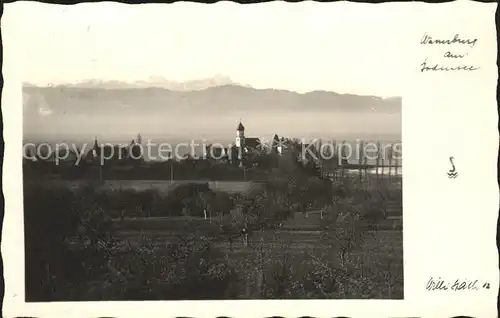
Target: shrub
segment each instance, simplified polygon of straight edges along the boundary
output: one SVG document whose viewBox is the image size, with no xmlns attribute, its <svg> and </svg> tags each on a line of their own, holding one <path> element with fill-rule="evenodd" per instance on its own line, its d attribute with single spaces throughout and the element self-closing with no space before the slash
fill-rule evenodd
<svg viewBox="0 0 500 318">
<path fill-rule="evenodd" d="M 96 194 L 87 188 L 79 192 L 74 192 L 65 188 L 48 188 L 34 185 L 24 186 L 25 264 L 26 297 L 28 301 L 46 301 L 58 296 L 64 285 L 82 278 L 87 274 L 82 262 L 85 258 L 85 252 L 81 253 L 70 248 L 68 244 L 68 239 L 73 238 L 87 241 L 90 245 L 88 251 L 92 251 L 92 257 L 96 258 L 99 253 L 97 246 L 98 242 L 109 238 L 109 221 L 105 213 L 92 201 Z"/>
<path fill-rule="evenodd" d="M 209 188 L 208 184 L 189 183 L 187 184 L 182 184 L 177 186 L 166 196 L 165 201 L 169 215 L 181 215 L 185 212 L 192 216 L 203 216 L 204 212 L 203 210 L 207 208 L 210 199 L 214 194 Z"/>
<path fill-rule="evenodd" d="M 105 285 L 109 287 L 99 296 L 108 299 L 133 300 L 179 300 L 224 299 L 231 284 L 237 280 L 237 276 L 234 270 L 223 260 L 223 256 L 213 249 L 211 241 L 191 235 L 186 235 L 180 241 L 165 247 L 157 246 L 150 240 L 143 238 L 138 247 L 128 248 L 113 260 L 112 266 L 115 270 L 111 272 Z"/>
<path fill-rule="evenodd" d="M 285 252 L 282 258 L 277 261 L 279 262 L 272 264 L 270 270 L 265 277 L 265 294 L 266 298 L 284 298 L 288 295 L 290 290 L 292 286 L 292 267 L 290 262 L 288 253 Z"/>
<path fill-rule="evenodd" d="M 348 252 L 352 251 L 357 246 L 359 246 L 363 231 L 362 223 L 360 221 L 360 216 L 363 210 L 364 204 L 358 202 L 351 198 L 344 198 L 339 200 L 336 204 L 328 208 L 321 222 L 321 226 L 323 233 L 323 237 L 327 240 L 335 242 L 339 250 L 341 261 L 344 262 Z"/>
<path fill-rule="evenodd" d="M 213 213 L 218 214 L 216 215 L 222 216 L 226 215 L 230 213 L 234 206 L 233 202 L 231 198 L 227 193 L 219 191 L 216 191 L 210 198 L 210 207 Z"/>
<path fill-rule="evenodd" d="M 40 187 L 25 187 L 26 283 L 27 301 L 69 300 L 92 300 L 111 299 L 121 300 L 168 299 L 223 299 L 237 277 L 235 271 L 224 261 L 224 257 L 213 248 L 211 242 L 205 235 L 214 236 L 220 235 L 218 227 L 213 231 L 204 235 L 192 234 L 181 236 L 179 241 L 166 247 L 155 244 L 149 238 L 142 238 L 138 247 L 119 248 L 118 242 L 114 240 L 109 228 L 110 218 L 95 200 L 103 198 L 101 193 L 96 192 L 90 186 L 75 192 L 61 188 L 48 189 Z M 77 243 L 70 245 L 68 239 Z M 93 288 L 95 281 L 101 282 Z M 113 195 L 120 195 L 124 192 L 117 192 Z"/>
</svg>

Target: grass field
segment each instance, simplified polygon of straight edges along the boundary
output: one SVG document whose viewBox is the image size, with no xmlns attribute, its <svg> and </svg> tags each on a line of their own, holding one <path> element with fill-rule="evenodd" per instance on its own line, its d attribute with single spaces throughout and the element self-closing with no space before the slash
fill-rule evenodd
<svg viewBox="0 0 500 318">
<path fill-rule="evenodd" d="M 212 212 L 213 218 L 193 217 L 158 216 L 180 214 L 176 205 L 186 205 L 182 196 L 172 198 L 180 204 L 173 205 L 154 196 L 150 205 L 141 206 L 144 200 L 141 193 L 119 191 L 110 197 L 91 188 L 74 191 L 55 188 L 25 188 L 25 222 L 31 248 L 32 266 L 27 266 L 32 281 L 45 281 L 42 287 L 30 286 L 31 299 L 116 300 L 293 298 L 384 299 L 402 299 L 403 293 L 402 208 L 400 190 L 379 188 L 373 182 L 370 189 L 359 188 L 354 185 L 339 185 L 333 188 L 332 204 L 318 200 L 309 204 L 312 210 L 323 206 L 324 216 L 317 210 L 294 213 L 290 219 L 282 220 L 291 209 L 297 210 L 298 203 L 282 193 L 251 194 L 252 201 L 233 202 L 233 211 L 220 219 Z M 244 221 L 248 221 L 248 244 L 243 243 L 242 231 Z M 52 277 L 37 262 L 45 262 L 50 265 Z M 226 211 L 231 208 L 223 209 L 214 204 L 214 208 L 207 211 Z M 203 214 L 203 208 L 197 205 L 199 214 Z M 124 213 L 123 205 L 132 208 Z M 54 296 L 54 287 L 58 287 L 58 294 Z M 55 219 L 61 226 L 53 227 Z M 163 213 L 143 213 L 161 210 Z M 46 262 L 45 255 L 53 257 Z M 52 244 L 37 244 L 48 241 Z"/>
<path fill-rule="evenodd" d="M 289 269 L 291 276 L 285 284 L 286 290 L 277 298 L 344 298 L 399 299 L 403 298 L 403 251 L 401 230 L 391 230 L 365 231 L 362 237 L 342 263 L 337 242 L 325 236 L 323 232 L 312 228 L 312 223 L 309 228 L 300 230 L 296 229 L 289 229 L 254 231 L 249 236 L 248 245 L 244 245 L 242 236 L 234 238 L 231 243 L 227 240 L 216 241 L 213 246 L 220 251 L 229 264 L 235 268 L 241 278 L 236 289 L 239 293 L 231 297 L 238 298 L 276 298 L 277 296 L 261 286 L 272 286 L 276 278 L 276 273 L 285 264 Z M 183 225 L 196 228 L 195 223 L 200 227 L 219 227 L 217 222 L 210 223 L 206 220 L 198 219 L 188 221 L 184 218 L 166 219 L 155 220 L 135 220 L 141 229 L 128 227 L 135 222 L 131 220 L 121 226 L 117 233 L 120 238 L 133 246 L 140 243 L 145 237 L 156 246 L 155 253 L 161 254 L 164 246 L 175 239 L 176 234 L 184 231 Z M 312 273 L 322 275 L 322 281 L 333 280 L 329 292 L 322 294 L 314 288 L 303 286 L 306 276 Z M 315 215 L 311 214 L 307 219 L 315 223 Z"/>
<path fill-rule="evenodd" d="M 219 218 L 215 217 L 206 220 L 202 217 L 183 217 L 162 217 L 136 218 L 114 219 L 114 227 L 120 231 L 143 231 L 147 232 L 156 231 L 178 231 L 182 232 L 188 228 L 208 229 L 219 227 Z M 312 211 L 307 214 L 307 218 L 302 212 L 295 213 L 293 217 L 283 222 L 283 230 L 306 230 L 311 231 L 320 229 L 321 215 L 319 211 Z M 382 220 L 377 223 L 377 229 L 382 230 L 402 230 L 402 218 L 390 219 Z M 225 216 L 224 221 L 236 222 L 240 222 L 241 218 Z"/>
</svg>

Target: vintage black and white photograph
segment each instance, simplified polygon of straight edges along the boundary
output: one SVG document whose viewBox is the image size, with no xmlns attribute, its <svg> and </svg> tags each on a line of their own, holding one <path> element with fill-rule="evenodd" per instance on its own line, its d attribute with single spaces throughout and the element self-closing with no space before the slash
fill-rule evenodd
<svg viewBox="0 0 500 318">
<path fill-rule="evenodd" d="M 216 5 L 128 5 L 113 3 L 82 4 L 68 7 L 31 2 L 29 16 L 32 22 L 24 28 L 23 91 L 23 186 L 25 302 L 88 301 L 284 299 L 404 299 L 401 113 L 403 101 L 397 61 L 400 57 L 393 24 L 385 23 L 380 15 L 348 14 L 346 10 L 304 13 L 299 5 L 286 10 L 232 4 Z M 379 45 L 382 36 L 387 45 Z"/>
</svg>

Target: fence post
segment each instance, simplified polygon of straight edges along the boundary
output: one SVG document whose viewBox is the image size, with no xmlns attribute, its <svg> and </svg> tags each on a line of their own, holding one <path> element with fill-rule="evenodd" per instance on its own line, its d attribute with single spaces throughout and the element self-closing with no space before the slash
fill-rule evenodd
<svg viewBox="0 0 500 318">
<path fill-rule="evenodd" d="M 338 165 L 335 164 L 335 158 L 338 157 L 338 153 L 336 152 L 337 144 L 336 140 L 332 140 L 331 142 L 332 144 L 331 149 L 332 153 L 330 154 L 331 158 L 329 161 L 329 179 L 330 177 L 330 172 L 332 175 L 332 177 L 335 183 L 337 177 L 338 168 L 337 170 Z"/>
<path fill-rule="evenodd" d="M 370 184 L 370 179 L 367 172 L 367 157 L 363 147 L 363 158 L 364 174 L 365 180 L 367 183 L 369 187 Z"/>
<path fill-rule="evenodd" d="M 379 173 L 380 165 L 381 149 L 380 151 L 381 146 L 380 142 L 377 142 L 377 151 L 376 166 L 376 170 L 377 182 L 379 179 Z"/>
<path fill-rule="evenodd" d="M 395 177 L 397 177 L 400 166 L 401 168 L 401 163 L 399 159 L 397 158 L 393 159 L 395 160 Z"/>
<path fill-rule="evenodd" d="M 393 145 L 391 143 L 389 150 L 388 158 L 389 162 L 389 180 L 391 180 L 392 163 L 393 159 L 393 148 L 392 150 Z"/>
<path fill-rule="evenodd" d="M 382 169 L 381 171 L 382 179 L 384 178 L 385 170 L 385 152 L 386 151 L 382 152 L 381 159 L 381 165 Z M 385 149 L 386 149 L 385 145 L 384 148 Z"/>
<path fill-rule="evenodd" d="M 342 144 L 340 151 L 341 155 L 340 162 L 343 167 L 344 159 L 347 163 L 348 161 L 348 160 L 345 155 L 345 139 L 344 141 L 343 139 Z M 344 180 L 345 174 L 344 168 L 342 168 L 342 180 Z"/>
<path fill-rule="evenodd" d="M 364 154 L 364 141 L 361 141 L 359 153 L 358 163 L 359 167 L 359 179 L 361 185 L 363 180 L 362 170 L 362 166 Z"/>
</svg>

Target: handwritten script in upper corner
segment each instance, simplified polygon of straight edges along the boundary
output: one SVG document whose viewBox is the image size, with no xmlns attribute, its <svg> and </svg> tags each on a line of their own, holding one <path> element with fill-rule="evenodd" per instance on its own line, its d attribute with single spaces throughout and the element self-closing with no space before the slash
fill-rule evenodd
<svg viewBox="0 0 500 318">
<path fill-rule="evenodd" d="M 469 38 L 463 37 L 458 34 L 456 34 L 452 37 L 442 39 L 434 38 L 426 33 L 425 33 L 421 39 L 420 44 L 425 45 L 443 45 L 448 47 L 448 48 L 454 45 L 461 45 L 461 49 L 452 51 L 447 49 L 442 56 L 446 61 L 453 61 L 451 65 L 449 64 L 444 65 L 428 61 L 428 57 L 427 56 L 420 65 L 420 72 L 435 71 L 442 71 L 446 72 L 455 71 L 474 71 L 480 69 L 476 65 L 460 63 L 468 56 L 468 50 L 472 50 L 478 42 L 478 38 Z"/>
</svg>

